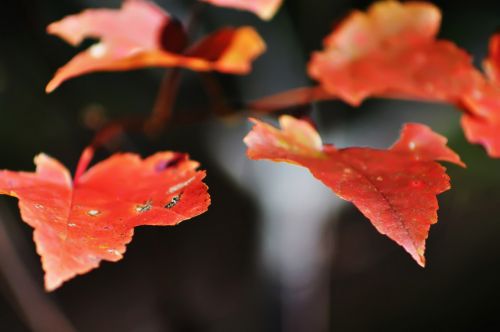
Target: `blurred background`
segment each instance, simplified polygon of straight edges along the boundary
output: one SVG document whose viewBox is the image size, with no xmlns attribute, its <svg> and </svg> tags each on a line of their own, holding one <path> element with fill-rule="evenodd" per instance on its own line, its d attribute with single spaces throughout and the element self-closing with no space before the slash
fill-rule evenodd
<svg viewBox="0 0 500 332">
<path fill-rule="evenodd" d="M 323 102 L 289 111 L 302 113 L 311 111 L 325 142 L 340 146 L 388 147 L 397 137 L 403 122 L 416 121 L 425 123 L 450 139 L 449 143 L 468 165 L 466 170 L 447 164 L 453 188 L 440 196 L 439 222 L 431 228 L 426 251 L 428 266 L 422 270 L 403 249 L 381 234 L 352 205 L 342 202 L 304 169 L 284 164 L 247 160 L 242 139 L 250 128 L 244 110 L 210 110 L 211 98 L 204 87 L 207 77 L 184 69 L 173 117 L 162 135 L 152 140 L 140 133 L 126 133 L 119 141 L 97 154 L 94 163 L 117 151 L 131 151 L 146 156 L 160 150 L 186 151 L 207 170 L 212 203 L 207 213 L 174 227 L 138 227 L 124 259 L 116 263 L 103 262 L 100 268 L 68 282 L 51 294 L 44 293 L 42 268 L 32 240 L 32 230 L 20 219 L 16 198 L 0 197 L 0 329 L 6 331 L 343 331 L 479 330 L 500 328 L 500 210 L 500 161 L 489 159 L 481 148 L 466 143 L 459 124 L 460 113 L 450 106 L 403 101 L 369 100 L 356 110 L 340 102 Z M 119 1 L 75 0 L 58 1 L 18 0 L 3 2 L 0 11 L 0 169 L 33 171 L 33 156 L 42 151 L 60 160 L 73 172 L 81 151 L 92 139 L 97 127 L 106 121 L 151 113 L 165 69 L 159 68 L 87 75 L 70 81 L 48 96 L 43 89 L 57 68 L 93 42 L 89 41 L 77 49 L 44 32 L 48 23 L 90 7 L 119 7 Z M 265 23 L 249 13 L 204 5 L 198 24 L 198 37 L 224 25 L 251 25 L 259 29 L 269 48 L 255 63 L 252 74 L 240 77 L 212 74 L 209 79 L 219 81 L 227 105 L 240 105 L 244 102 L 288 89 L 312 84 L 304 71 L 310 52 L 320 49 L 323 37 L 353 8 L 365 9 L 372 1 L 334 0 L 286 0 L 274 20 Z M 477 66 L 486 54 L 488 38 L 500 26 L 500 1 L 471 1 L 436 1 L 444 15 L 440 37 L 450 39 L 473 55 Z M 157 0 L 158 4 L 185 22 L 195 1 Z"/>
</svg>

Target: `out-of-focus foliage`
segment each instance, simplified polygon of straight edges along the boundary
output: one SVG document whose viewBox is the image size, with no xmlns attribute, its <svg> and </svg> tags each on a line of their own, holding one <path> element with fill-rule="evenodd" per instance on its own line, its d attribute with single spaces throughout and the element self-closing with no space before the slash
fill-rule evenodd
<svg viewBox="0 0 500 332">
<path fill-rule="evenodd" d="M 250 27 L 221 29 L 188 48 L 188 37 L 181 23 L 147 0 L 134 0 L 125 2 L 120 10 L 102 9 L 94 9 L 86 10 L 79 14 L 68 16 L 61 20 L 50 24 L 47 29 L 48 32 L 58 36 L 75 46 L 79 45 L 83 40 L 90 37 L 101 40 L 77 55 L 65 65 L 59 69 L 46 88 L 47 92 L 51 92 L 67 79 L 96 71 L 105 71 L 128 70 L 151 66 L 170 67 L 179 66 L 201 71 L 215 70 L 228 73 L 245 74 L 251 70 L 251 62 L 265 50 L 265 44 L 256 31 Z"/>
</svg>

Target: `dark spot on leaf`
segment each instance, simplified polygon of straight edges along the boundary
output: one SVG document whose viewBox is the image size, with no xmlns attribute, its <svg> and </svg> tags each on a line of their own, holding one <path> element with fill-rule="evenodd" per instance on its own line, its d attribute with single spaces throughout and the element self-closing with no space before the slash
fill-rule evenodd
<svg viewBox="0 0 500 332">
<path fill-rule="evenodd" d="M 186 32 L 181 22 L 175 18 L 171 17 L 166 23 L 162 30 L 160 34 L 160 38 L 159 42 L 161 48 L 169 52 L 174 53 L 182 53 L 187 46 L 188 40 Z"/>
<path fill-rule="evenodd" d="M 181 153 L 176 153 L 172 158 L 168 160 L 164 160 L 160 161 L 156 164 L 155 169 L 158 173 L 170 167 L 174 167 L 180 163 L 182 161 L 186 160 L 186 155 Z"/>
<path fill-rule="evenodd" d="M 174 207 L 180 200 L 180 198 L 181 194 L 177 195 L 173 197 L 172 197 L 171 201 L 164 206 L 164 207 L 169 209 Z"/>
<path fill-rule="evenodd" d="M 423 186 L 423 182 L 419 180 L 412 180 L 411 182 L 411 186 L 417 188 L 419 188 Z"/>
</svg>

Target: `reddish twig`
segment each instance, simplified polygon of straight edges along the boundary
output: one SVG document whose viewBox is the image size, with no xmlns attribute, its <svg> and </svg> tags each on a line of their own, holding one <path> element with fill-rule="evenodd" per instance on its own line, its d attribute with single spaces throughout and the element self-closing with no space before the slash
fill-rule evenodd
<svg viewBox="0 0 500 332">
<path fill-rule="evenodd" d="M 152 111 L 149 116 L 137 118 L 127 118 L 112 121 L 99 130 L 95 135 L 91 145 L 94 150 L 98 149 L 125 132 L 130 131 L 138 131 L 143 132 L 149 136 L 156 136 L 164 130 L 167 123 L 171 119 L 180 82 L 181 74 L 180 68 L 172 68 L 167 70 L 160 85 L 159 92 Z M 190 15 L 186 23 L 186 30 L 188 36 L 192 35 L 199 22 L 199 18 L 205 6 L 203 3 L 195 3 L 190 11 Z"/>
<path fill-rule="evenodd" d="M 177 94 L 180 83 L 181 73 L 179 68 L 171 68 L 164 77 L 160 86 L 159 93 L 152 112 L 149 117 L 145 121 L 143 131 L 150 136 L 155 136 L 165 128 L 167 121 L 171 118 L 175 102 L 175 98 Z"/>
</svg>

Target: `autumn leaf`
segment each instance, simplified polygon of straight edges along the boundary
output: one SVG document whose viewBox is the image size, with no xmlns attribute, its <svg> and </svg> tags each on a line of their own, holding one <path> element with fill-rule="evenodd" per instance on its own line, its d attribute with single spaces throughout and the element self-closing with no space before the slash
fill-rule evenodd
<svg viewBox="0 0 500 332">
<path fill-rule="evenodd" d="M 462 117 L 462 125 L 467 139 L 471 142 L 478 143 L 484 146 L 490 156 L 500 158 L 500 34 L 496 34 L 490 39 L 488 56 L 483 63 L 484 68 L 488 79 L 483 81 L 472 93 L 463 95 L 460 105 L 467 111 Z"/>
<path fill-rule="evenodd" d="M 275 14 L 281 5 L 283 0 L 200 0 L 209 3 L 213 5 L 232 8 L 249 11 L 254 13 L 264 20 L 270 20 Z"/>
<path fill-rule="evenodd" d="M 496 86 L 492 83 L 486 83 L 484 90 L 477 95 L 465 96 L 462 102 L 462 106 L 467 112 L 462 116 L 461 123 L 466 137 L 470 142 L 480 144 L 484 146 L 489 156 L 497 158 L 500 158 L 500 86 Z"/>
<path fill-rule="evenodd" d="M 500 85 L 500 32 L 491 37 L 489 45 L 489 53 L 488 58 L 484 61 L 483 65 L 487 74 L 491 81 L 496 82 L 496 84 Z"/>
<path fill-rule="evenodd" d="M 34 229 L 34 239 L 45 273 L 45 286 L 48 291 L 56 289 L 64 282 L 79 274 L 83 274 L 99 266 L 101 260 L 116 261 L 121 259 L 126 249 L 125 245 L 131 241 L 135 227 L 142 225 L 174 225 L 198 215 L 206 211 L 210 202 L 207 187 L 202 181 L 205 176 L 205 171 L 195 171 L 199 163 L 189 160 L 186 154 L 170 152 L 160 152 L 142 160 L 138 155 L 127 153 L 114 155 L 85 171 L 92 156 L 92 150 L 86 149 L 82 156 L 74 181 L 65 167 L 56 160 L 44 154 L 35 156 L 36 172 L 17 172 L 5 170 L 0 171 L 0 193 L 18 198 L 22 219 Z"/>
<path fill-rule="evenodd" d="M 461 119 L 461 123 L 466 137 L 470 142 L 480 144 L 485 148 L 489 156 L 496 158 L 500 158 L 500 120 L 493 121 L 469 114 L 464 114 Z"/>
<path fill-rule="evenodd" d="M 484 77 L 472 64 L 471 57 L 465 52 L 449 41 L 436 39 L 441 20 L 441 14 L 438 8 L 431 3 L 421 2 L 400 2 L 389 0 L 375 3 L 365 12 L 355 10 L 341 22 L 324 40 L 324 50 L 313 53 L 308 64 L 308 74 L 319 82 L 319 86 L 300 88 L 255 101 L 250 106 L 258 109 L 269 110 L 291 107 L 299 103 L 306 103 L 316 100 L 334 99 L 338 98 L 354 106 L 359 106 L 364 99 L 374 96 L 378 97 L 411 99 L 459 104 L 463 95 L 472 95 L 484 81 Z"/>
<path fill-rule="evenodd" d="M 319 81 L 319 86 L 301 88 L 288 91 L 252 102 L 248 107 L 266 111 L 270 111 L 289 107 L 314 101 L 338 98 L 354 106 L 359 106 L 364 99 L 374 96 L 386 98 L 409 99 L 453 104 L 466 113 L 462 116 L 462 127 L 469 142 L 482 144 L 491 157 L 500 157 L 500 88 L 498 84 L 500 36 L 495 36 L 490 43 L 490 54 L 484 65 L 489 78 L 474 67 L 468 54 L 449 41 L 436 39 L 442 17 L 439 9 L 432 4 L 423 2 L 410 2 L 382 1 L 374 4 L 366 12 L 356 11 L 350 15 L 325 38 L 323 51 L 313 53 L 312 57 L 308 65 L 308 71 L 311 77 Z"/>
<path fill-rule="evenodd" d="M 318 80 L 323 88 L 349 103 L 356 105 L 369 96 L 394 95 L 403 97 L 436 101 L 456 102 L 463 93 L 473 90 L 482 77 L 473 66 L 469 55 L 449 41 L 435 39 L 441 20 L 441 14 L 438 8 L 429 3 L 419 2 L 400 3 L 395 1 L 383 1 L 373 4 L 366 13 L 355 11 L 324 40 L 325 50 L 313 54 L 308 67 L 310 76 Z"/>
<path fill-rule="evenodd" d="M 182 24 L 151 2 L 143 0 L 130 0 L 124 2 L 121 9 L 89 9 L 77 14 L 68 16 L 59 21 L 50 24 L 47 28 L 48 33 L 56 35 L 75 46 L 80 44 L 85 38 L 98 38 L 99 42 L 78 54 L 65 65 L 58 70 L 46 88 L 47 93 L 53 91 L 64 81 L 74 77 L 98 71 L 120 71 L 152 66 L 169 67 L 184 67 L 198 71 L 209 71 L 213 70 L 227 73 L 244 74 L 250 72 L 252 61 L 265 51 L 265 44 L 253 27 L 227 28 L 218 31 L 189 47 L 187 35 Z M 200 48 L 200 44 L 206 47 Z"/>
<path fill-rule="evenodd" d="M 280 130 L 253 118 L 255 125 L 244 141 L 248 147 L 247 153 L 250 159 L 263 159 L 291 163 L 308 168 L 313 175 L 327 186 L 341 198 L 351 202 L 368 218 L 379 232 L 386 235 L 404 248 L 421 266 L 425 265 L 424 251 L 430 225 L 436 223 L 438 204 L 436 196 L 450 188 L 449 180 L 444 167 L 434 160 L 447 161 L 462 166 L 459 156 L 447 147 L 445 138 L 431 131 L 431 129 L 421 124 L 406 124 L 399 139 L 389 150 L 380 150 L 369 148 L 352 148 L 338 149 L 331 145 L 323 145 L 320 136 L 309 123 L 289 116 L 280 116 Z"/>
</svg>

